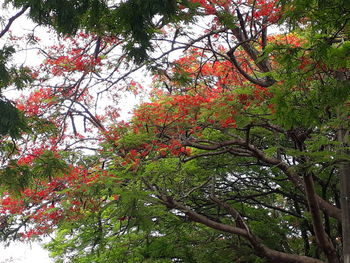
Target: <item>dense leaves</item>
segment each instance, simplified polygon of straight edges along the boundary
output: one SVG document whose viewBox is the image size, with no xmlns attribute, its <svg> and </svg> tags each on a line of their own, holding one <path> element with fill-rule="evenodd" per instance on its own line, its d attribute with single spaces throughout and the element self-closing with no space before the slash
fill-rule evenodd
<svg viewBox="0 0 350 263">
<path fill-rule="evenodd" d="M 17 239 L 28 240 L 50 233 L 55 236 L 47 246 L 57 262 L 294 262 L 308 263 L 329 262 L 348 262 L 350 208 L 348 203 L 349 149 L 349 7 L 346 1 L 235 1 L 228 0 L 158 1 L 37 1 L 7 1 L 18 7 L 30 8 L 29 15 L 36 23 L 53 26 L 59 32 L 74 34 L 62 36 L 58 43 L 48 48 L 35 41 L 45 58 L 39 68 L 33 70 L 31 84 L 35 89 L 17 100 L 16 111 L 10 111 L 16 106 L 7 100 L 8 114 L 1 114 L 3 140 L 1 178 L 2 189 L 0 230 L 3 240 Z M 120 121 L 116 104 L 122 92 L 131 91 L 136 94 L 142 90 L 142 85 L 132 76 L 146 68 L 152 77 L 150 91 L 146 99 L 135 108 L 129 121 Z M 25 121 L 32 133 L 23 133 L 25 126 L 16 126 L 16 119 Z"/>
</svg>

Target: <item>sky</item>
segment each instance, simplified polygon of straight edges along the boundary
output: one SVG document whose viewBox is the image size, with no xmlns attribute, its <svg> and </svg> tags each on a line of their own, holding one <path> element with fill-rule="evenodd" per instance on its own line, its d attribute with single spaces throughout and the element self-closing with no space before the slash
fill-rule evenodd
<svg viewBox="0 0 350 263">
<path fill-rule="evenodd" d="M 0 243 L 0 263 L 51 263 L 54 261 L 49 258 L 49 252 L 42 248 L 39 242 L 33 242 L 32 244 L 20 242 L 10 244 L 10 246 L 5 247 L 5 245 Z M 35 25 L 29 21 L 23 16 L 22 16 L 12 24 L 11 29 L 14 32 L 27 32 L 32 29 Z M 1 5 L 0 5 L 0 15 L 7 11 L 2 10 Z M 31 59 L 30 57 L 25 59 Z M 0 26 L 0 30 L 2 29 Z"/>
<path fill-rule="evenodd" d="M 53 263 L 49 256 L 49 252 L 42 248 L 39 242 L 35 242 L 31 244 L 27 243 L 16 242 L 5 248 L 4 245 L 0 245 L 0 254 L 1 256 L 0 263 Z"/>
<path fill-rule="evenodd" d="M 41 245 L 45 242 L 36 242 L 28 243 L 20 242 L 16 242 L 9 245 L 10 246 L 6 246 L 0 242 L 0 263 L 51 263 L 55 262 L 49 257 L 49 252 L 43 249 Z M 16 35 L 21 32 L 27 33 L 33 29 L 36 26 L 24 16 L 22 16 L 16 20 L 15 20 L 11 27 L 11 31 Z M 131 94 L 125 94 L 122 100 L 120 105 L 121 111 L 121 118 L 126 119 L 130 116 L 130 112 L 135 104 L 139 101 Z M 31 53 L 25 52 L 25 54 L 21 54 L 20 58 L 14 58 L 19 60 L 18 63 L 28 63 L 28 61 L 39 63 L 42 60 L 38 60 L 36 50 Z M 36 30 L 37 36 L 41 37 L 48 30 L 44 29 L 37 28 Z M 1 0 L 0 1 L 0 18 L 3 12 L 9 12 L 3 10 L 1 6 Z M 6 96 L 11 96 L 11 94 L 6 94 Z M 48 242 L 49 238 L 44 241 Z M 2 28 L 0 24 L 0 31 Z M 2 43 L 0 42 L 0 48 Z"/>
</svg>

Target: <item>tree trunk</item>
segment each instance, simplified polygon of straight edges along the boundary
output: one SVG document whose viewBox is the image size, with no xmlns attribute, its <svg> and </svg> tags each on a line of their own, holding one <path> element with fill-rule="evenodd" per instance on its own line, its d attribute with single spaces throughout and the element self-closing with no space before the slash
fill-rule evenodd
<svg viewBox="0 0 350 263">
<path fill-rule="evenodd" d="M 340 173 L 340 199 L 342 215 L 342 235 L 343 257 L 343 263 L 350 263 L 350 162 L 345 162 L 340 165 L 339 169 Z M 342 146 L 347 146 L 348 132 L 342 129 L 338 133 L 338 140 L 344 145 Z"/>
<path fill-rule="evenodd" d="M 323 223 L 320 212 L 319 205 L 317 201 L 316 194 L 314 186 L 313 178 L 311 174 L 305 174 L 304 177 L 305 189 L 309 208 L 312 220 L 312 223 L 315 234 L 316 239 L 319 246 L 322 250 L 326 256 L 329 263 L 338 263 L 340 262 L 338 257 L 337 252 L 332 242 L 325 231 Z"/>
</svg>

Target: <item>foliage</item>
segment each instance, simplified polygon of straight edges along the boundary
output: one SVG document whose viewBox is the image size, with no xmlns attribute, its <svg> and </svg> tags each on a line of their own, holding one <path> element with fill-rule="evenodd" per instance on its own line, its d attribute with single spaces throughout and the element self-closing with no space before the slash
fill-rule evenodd
<svg viewBox="0 0 350 263">
<path fill-rule="evenodd" d="M 35 72 L 30 83 L 37 88 L 17 100 L 16 116 L 11 110 L 14 104 L 7 104 L 9 115 L 2 114 L 0 119 L 5 128 L 0 130 L 4 144 L 1 148 L 3 163 L 0 182 L 2 187 L 0 231 L 3 239 L 34 239 L 54 231 L 55 238 L 46 246 L 57 262 L 303 262 L 342 262 L 346 255 L 346 234 L 343 180 L 349 173 L 349 26 L 349 7 L 346 1 L 272 1 L 193 0 L 189 1 L 62 1 L 36 1 L 6 1 L 17 7 L 29 8 L 29 16 L 39 24 L 52 26 L 59 32 L 74 34 L 61 37 L 61 42 L 47 48 L 41 47 L 45 58 L 39 68 L 27 72 Z M 119 114 L 116 104 L 121 93 L 130 90 L 138 94 L 142 86 L 131 77 L 145 67 L 152 76 L 152 89 L 147 100 L 134 108 L 131 119 L 127 122 L 118 120 Z M 16 118 L 25 120 L 32 133 L 24 134 L 24 124 L 18 128 Z M 270 34 L 271 27 L 279 28 L 279 33 Z M 6 73 L 3 78 L 6 88 L 8 79 Z M 12 143 L 11 136 L 18 140 Z"/>
</svg>

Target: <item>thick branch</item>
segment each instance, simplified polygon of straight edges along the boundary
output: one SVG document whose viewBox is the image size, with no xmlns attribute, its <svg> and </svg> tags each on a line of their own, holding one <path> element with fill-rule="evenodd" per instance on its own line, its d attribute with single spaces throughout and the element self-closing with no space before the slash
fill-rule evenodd
<svg viewBox="0 0 350 263">
<path fill-rule="evenodd" d="M 267 164 L 276 167 L 280 169 L 298 189 L 304 193 L 306 192 L 303 180 L 299 176 L 288 164 L 278 159 L 273 157 L 269 157 L 262 151 L 258 149 L 253 145 L 248 143 L 244 140 L 237 137 L 236 139 L 230 140 L 223 142 L 203 144 L 188 140 L 182 143 L 185 146 L 190 146 L 199 149 L 211 151 L 215 151 L 223 148 L 235 145 L 241 146 L 246 152 L 244 153 L 250 153 L 250 157 L 254 157 Z M 318 203 L 320 209 L 331 217 L 335 218 L 341 222 L 341 210 L 320 197 L 321 196 L 316 195 L 316 199 Z M 235 155 L 234 152 L 230 152 L 231 154 Z"/>
<path fill-rule="evenodd" d="M 337 253 L 331 241 L 325 232 L 318 204 L 314 187 L 312 175 L 308 174 L 304 176 L 305 189 L 309 207 L 310 211 L 314 230 L 316 238 L 318 244 L 325 254 L 327 256 L 328 262 L 339 263 L 339 258 L 337 257 Z"/>
<path fill-rule="evenodd" d="M 260 70 L 266 73 L 271 71 L 271 67 L 267 59 L 266 59 L 259 61 L 259 53 L 250 43 L 249 39 L 245 38 L 243 32 L 242 34 L 242 29 L 237 27 L 232 32 L 239 42 L 239 45 L 241 45 L 245 51 L 255 63 Z"/>
<path fill-rule="evenodd" d="M 199 214 L 188 207 L 178 202 L 167 196 L 162 196 L 161 199 L 169 208 L 173 208 L 178 209 L 185 213 L 190 219 L 194 221 L 202 224 L 214 229 L 225 232 L 240 236 L 246 238 L 250 242 L 257 254 L 262 257 L 266 258 L 272 263 L 324 263 L 324 262 L 314 258 L 292 254 L 290 254 L 274 250 L 267 247 L 257 238 L 251 234 L 249 230 L 217 222 L 210 219 L 203 215 Z M 232 213 L 235 214 L 235 212 Z"/>
<path fill-rule="evenodd" d="M 203 215 L 200 214 L 192 210 L 186 206 L 176 201 L 169 197 L 166 197 L 162 196 L 162 201 L 170 208 L 175 208 L 180 210 L 186 214 L 190 219 L 196 222 L 200 223 L 217 230 L 225 232 L 230 233 L 244 237 L 248 237 L 249 234 L 248 234 L 247 230 L 218 222 L 212 220 Z"/>
<path fill-rule="evenodd" d="M 248 148 L 253 151 L 258 159 L 268 164 L 273 165 L 281 170 L 302 192 L 306 193 L 305 187 L 303 182 L 299 175 L 295 173 L 291 167 L 287 164 L 283 162 L 276 158 L 271 157 L 267 157 L 263 152 L 259 150 L 254 146 L 250 144 L 248 144 Z M 315 197 L 321 210 L 330 216 L 337 219 L 341 222 L 341 210 L 327 202 L 327 201 L 323 199 L 318 195 L 317 196 L 317 193 Z"/>
<path fill-rule="evenodd" d="M 244 70 L 242 68 L 238 62 L 234 53 L 240 45 L 244 50 L 254 62 L 256 65 L 262 72 L 267 73 L 271 71 L 271 66 L 268 59 L 264 59 L 260 60 L 259 57 L 259 52 L 253 47 L 251 43 L 250 43 L 252 39 L 248 39 L 246 33 L 244 29 L 244 25 L 242 25 L 243 21 L 242 17 L 240 15 L 239 11 L 237 11 L 237 15 L 238 15 L 241 26 L 236 28 L 232 30 L 233 35 L 236 37 L 239 43 L 233 48 L 227 52 L 227 54 L 230 60 L 241 74 L 249 81 L 257 85 L 264 87 L 268 87 L 274 84 L 275 80 L 270 77 L 266 77 L 265 80 L 258 79 L 251 76 Z M 262 30 L 262 37 L 264 43 L 264 34 L 266 30 L 265 26 Z"/>
<path fill-rule="evenodd" d="M 249 81 L 254 84 L 264 87 L 268 87 L 274 84 L 275 81 L 271 79 L 266 79 L 265 81 L 260 79 L 255 78 L 250 75 L 241 67 L 234 54 L 234 50 L 233 49 L 228 52 L 227 53 L 228 56 L 233 65 L 234 65 L 241 75 L 242 75 Z"/>
</svg>

